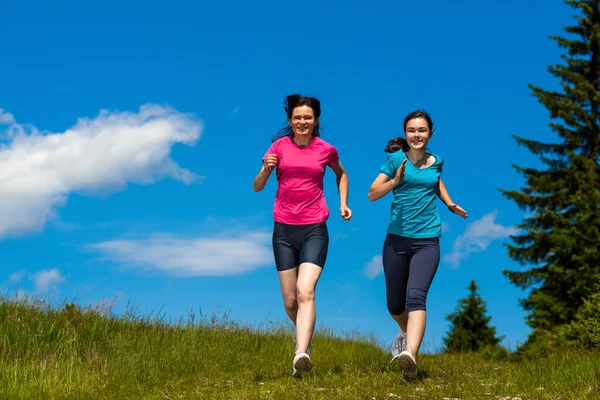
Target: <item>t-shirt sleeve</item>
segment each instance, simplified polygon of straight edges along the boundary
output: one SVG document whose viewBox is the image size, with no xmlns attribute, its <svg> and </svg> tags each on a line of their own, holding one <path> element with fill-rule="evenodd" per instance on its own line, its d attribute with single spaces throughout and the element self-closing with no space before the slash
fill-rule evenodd
<svg viewBox="0 0 600 400">
<path fill-rule="evenodd" d="M 332 168 L 334 167 L 336 163 L 339 159 L 339 155 L 337 150 L 335 147 L 331 146 L 328 156 L 327 165 Z"/>
<path fill-rule="evenodd" d="M 392 153 L 388 158 L 384 164 L 380 169 L 380 172 L 385 174 L 391 178 L 395 177 L 397 170 L 400 166 L 403 156 L 402 154 Z"/>
<path fill-rule="evenodd" d="M 272 144 L 263 156 L 261 161 L 264 163 L 264 161 L 267 155 L 270 154 L 274 154 L 278 156 L 279 159 L 279 144 L 277 141 L 273 143 Z"/>
<path fill-rule="evenodd" d="M 440 156 L 437 155 L 435 156 L 438 161 L 438 169 L 440 176 L 442 173 L 444 162 L 443 158 Z"/>
</svg>

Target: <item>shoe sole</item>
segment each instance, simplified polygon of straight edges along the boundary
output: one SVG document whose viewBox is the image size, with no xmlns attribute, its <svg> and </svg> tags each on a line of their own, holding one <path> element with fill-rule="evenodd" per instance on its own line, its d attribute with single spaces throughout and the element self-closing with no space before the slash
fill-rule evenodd
<svg viewBox="0 0 600 400">
<path fill-rule="evenodd" d="M 403 372 L 404 377 L 409 379 L 413 379 L 417 376 L 416 371 L 416 364 L 410 356 L 406 355 L 401 355 L 398 359 L 398 363 L 399 367 Z"/>
<path fill-rule="evenodd" d="M 293 372 L 293 376 L 296 377 L 301 377 L 303 373 L 308 372 L 312 369 L 312 364 L 311 360 L 307 357 L 303 357 L 297 360 L 295 367 L 295 371 Z"/>
</svg>

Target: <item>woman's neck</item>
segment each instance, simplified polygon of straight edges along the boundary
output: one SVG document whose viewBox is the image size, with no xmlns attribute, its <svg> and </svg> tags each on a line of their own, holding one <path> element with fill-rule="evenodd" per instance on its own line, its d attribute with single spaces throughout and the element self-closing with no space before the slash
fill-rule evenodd
<svg viewBox="0 0 600 400">
<path fill-rule="evenodd" d="M 406 154 L 409 159 L 412 163 L 416 165 L 419 164 L 425 164 L 426 161 L 428 156 L 425 149 L 410 149 Z"/>
<path fill-rule="evenodd" d="M 311 144 L 313 140 L 313 136 L 311 135 L 299 137 L 295 135 L 292 138 L 295 144 L 301 147 L 305 147 Z"/>
</svg>

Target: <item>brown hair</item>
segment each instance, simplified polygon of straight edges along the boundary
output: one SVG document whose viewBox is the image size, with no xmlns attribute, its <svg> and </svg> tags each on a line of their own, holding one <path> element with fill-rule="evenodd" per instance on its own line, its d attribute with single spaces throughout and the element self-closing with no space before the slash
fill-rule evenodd
<svg viewBox="0 0 600 400">
<path fill-rule="evenodd" d="M 397 137 L 389 141 L 384 151 L 388 153 L 393 153 L 399 151 L 399 150 L 408 151 L 410 148 L 407 142 L 403 137 Z M 406 132 L 406 126 L 408 122 L 413 119 L 419 118 L 423 118 L 427 121 L 431 134 L 433 131 L 433 124 L 432 120 L 430 116 L 426 111 L 422 110 L 417 110 L 410 113 L 404 118 L 403 128 Z"/>
<path fill-rule="evenodd" d="M 314 116 L 317 121 L 312 134 L 313 137 L 320 137 L 321 129 L 319 121 L 321 110 L 320 101 L 314 97 L 305 97 L 298 94 L 287 95 L 284 101 L 284 107 L 288 121 L 292 118 L 293 110 L 297 107 L 308 106 L 313 110 Z M 288 124 L 286 126 L 280 129 L 271 139 L 273 143 L 280 138 L 286 136 L 293 136 L 293 129 Z"/>
</svg>

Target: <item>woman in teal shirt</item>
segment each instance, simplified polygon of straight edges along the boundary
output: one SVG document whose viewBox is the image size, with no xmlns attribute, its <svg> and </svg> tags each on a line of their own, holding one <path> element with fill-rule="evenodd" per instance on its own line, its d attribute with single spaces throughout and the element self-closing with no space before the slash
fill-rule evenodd
<svg viewBox="0 0 600 400">
<path fill-rule="evenodd" d="M 450 211 L 466 219 L 468 213 L 452 201 L 440 177 L 444 163 L 442 158 L 438 155 L 427 152 L 427 145 L 433 134 L 433 123 L 426 111 L 418 110 L 407 115 L 404 120 L 404 130 L 406 139 L 398 137 L 390 141 L 385 151 L 391 153 L 370 188 L 369 199 L 374 202 L 392 191 L 394 196 L 391 207 L 391 215 L 382 254 L 386 285 L 387 306 L 389 312 L 400 328 L 399 333 L 392 345 L 392 353 L 398 362 L 405 378 L 416 378 L 416 359 L 426 327 L 426 299 L 429 288 L 439 265 L 440 255 L 439 239 L 441 235 L 441 223 L 436 204 L 436 196 L 439 196 Z"/>
</svg>

